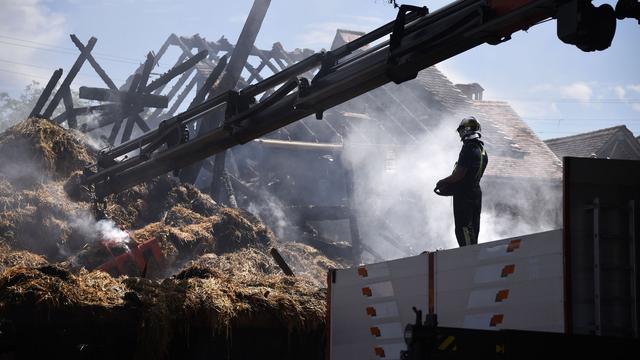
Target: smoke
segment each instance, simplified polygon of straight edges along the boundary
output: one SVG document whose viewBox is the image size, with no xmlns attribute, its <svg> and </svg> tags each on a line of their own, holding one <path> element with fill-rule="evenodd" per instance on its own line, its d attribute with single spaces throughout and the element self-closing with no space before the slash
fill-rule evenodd
<svg viewBox="0 0 640 360">
<path fill-rule="evenodd" d="M 87 133 L 79 133 L 82 135 L 81 138 L 87 146 L 96 151 L 102 150 L 106 148 L 110 145 L 107 140 L 108 132 L 103 128 L 99 128 Z M 89 128 L 93 128 L 97 126 L 102 118 L 102 115 L 98 113 L 90 113 L 92 114 L 85 115 L 83 119 L 83 125 Z"/>
<path fill-rule="evenodd" d="M 285 231 L 289 226 L 282 202 L 275 196 L 265 190 L 261 190 L 259 194 L 259 199 L 262 201 L 252 201 L 247 208 L 248 211 L 261 220 L 267 223 L 278 238 L 282 239 L 286 238 Z"/>
<path fill-rule="evenodd" d="M 125 244 L 129 243 L 130 239 L 129 234 L 117 226 L 114 221 L 108 219 L 96 221 L 90 213 L 81 213 L 69 220 L 70 226 L 80 234 L 85 240 L 88 243 L 95 241 L 108 241 Z"/>
<path fill-rule="evenodd" d="M 401 251 L 380 234 L 394 232 L 400 237 L 398 241 L 406 244 L 419 252 L 425 250 L 434 250 L 438 248 L 450 248 L 456 244 L 453 229 L 452 204 L 451 198 L 441 197 L 432 192 L 436 182 L 440 179 L 450 174 L 456 159 L 459 143 L 450 127 L 440 126 L 426 135 L 414 146 L 399 147 L 369 146 L 359 146 L 350 142 L 350 137 L 345 141 L 349 144 L 345 149 L 343 160 L 353 169 L 354 183 L 354 200 L 360 223 L 360 229 L 362 240 L 377 249 L 379 253 L 388 254 L 392 257 L 409 255 Z M 359 129 L 369 134 L 375 134 L 376 143 L 384 143 L 385 135 L 371 125 L 363 124 L 366 129 Z"/>
<path fill-rule="evenodd" d="M 433 128 L 419 137 L 416 144 L 401 146 L 366 146 L 355 143 L 348 136 L 343 161 L 354 170 L 354 199 L 358 217 L 362 241 L 387 258 L 394 258 L 458 246 L 455 236 L 452 197 L 437 196 L 433 191 L 437 181 L 451 174 L 462 144 L 454 129 L 459 119 L 443 117 L 441 121 Z M 511 179 L 500 181 L 490 179 L 485 175 L 481 183 L 483 190 L 483 207 L 479 243 L 548 230 L 559 227 L 560 189 L 543 182 L 534 182 Z M 385 135 L 376 127 L 363 122 L 358 132 L 371 134 L 376 143 L 385 144 Z M 490 149 L 488 167 L 493 165 Z"/>
</svg>

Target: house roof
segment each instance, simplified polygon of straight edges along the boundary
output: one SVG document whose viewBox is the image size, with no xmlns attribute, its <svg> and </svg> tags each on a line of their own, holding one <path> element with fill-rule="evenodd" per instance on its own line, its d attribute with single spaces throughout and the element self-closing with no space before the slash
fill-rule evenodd
<svg viewBox="0 0 640 360">
<path fill-rule="evenodd" d="M 567 156 L 578 157 L 588 157 L 595 156 L 601 158 L 632 159 L 640 160 L 640 144 L 630 131 L 623 125 L 602 129 L 570 136 L 546 140 L 545 142 L 554 153 L 560 158 Z"/>
<path fill-rule="evenodd" d="M 331 46 L 331 50 L 335 49 L 345 44 L 357 39 L 366 33 L 358 31 L 343 29 L 337 29 L 333 42 Z"/>
<path fill-rule="evenodd" d="M 512 141 L 521 153 L 522 157 L 498 155 L 490 158 L 491 165 L 487 169 L 486 174 L 490 176 L 507 176 L 511 177 L 561 179 L 562 175 L 562 166 L 561 162 L 542 140 L 540 140 L 530 127 L 525 123 L 508 103 L 500 101 L 474 101 L 473 106 L 484 115 L 485 123 L 492 125 L 500 130 L 504 137 Z M 491 143 L 492 139 L 488 138 L 486 142 Z M 488 132 L 487 137 L 494 135 Z"/>
</svg>

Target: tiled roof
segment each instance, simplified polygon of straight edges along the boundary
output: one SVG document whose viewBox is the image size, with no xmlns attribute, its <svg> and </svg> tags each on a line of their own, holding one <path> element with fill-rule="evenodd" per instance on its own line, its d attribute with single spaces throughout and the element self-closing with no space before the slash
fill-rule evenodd
<svg viewBox="0 0 640 360">
<path fill-rule="evenodd" d="M 332 50 L 337 48 L 345 44 L 357 39 L 366 33 L 363 32 L 343 29 L 338 29 L 334 38 L 331 48 Z"/>
<path fill-rule="evenodd" d="M 546 140 L 545 142 L 554 153 L 560 158 L 567 156 L 580 157 L 589 157 L 594 155 L 601 158 L 640 159 L 640 147 L 633 135 L 624 125 L 613 127 L 560 138 Z M 621 146 L 615 146 L 618 141 Z"/>
<path fill-rule="evenodd" d="M 518 115 L 508 103 L 499 101 L 474 101 L 473 106 L 484 115 L 485 122 L 492 125 L 501 130 L 505 137 L 511 140 L 521 153 L 523 157 L 508 157 L 499 155 L 491 158 L 486 174 L 490 176 L 501 176 L 556 179 L 562 179 L 562 167 L 561 162 L 545 144 Z M 491 139 L 486 139 L 489 144 Z"/>
</svg>

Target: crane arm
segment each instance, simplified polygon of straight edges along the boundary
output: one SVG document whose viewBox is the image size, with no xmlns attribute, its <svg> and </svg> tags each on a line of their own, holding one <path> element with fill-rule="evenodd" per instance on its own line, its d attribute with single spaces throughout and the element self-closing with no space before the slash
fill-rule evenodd
<svg viewBox="0 0 640 360">
<path fill-rule="evenodd" d="M 323 111 L 392 81 L 399 83 L 415 78 L 419 71 L 484 43 L 497 44 L 508 40 L 514 32 L 528 29 L 545 19 L 558 18 L 558 35 L 561 40 L 575 45 L 586 51 L 602 50 L 610 45 L 615 29 L 615 16 L 610 5 L 595 7 L 588 0 L 460 0 L 431 13 L 427 9 L 402 5 L 395 20 L 335 50 L 316 54 L 262 81 L 238 91 L 228 91 L 165 121 L 155 130 L 100 154 L 97 164 L 85 169 L 84 184 L 92 187 L 98 198 L 121 191 L 175 169 L 179 169 L 239 144 L 243 144 L 313 114 L 321 118 Z M 185 143 L 163 148 L 168 137 L 186 124 L 201 118 L 222 106 L 226 106 L 225 121 L 218 127 Z M 257 104 L 253 97 L 278 86 L 275 91 Z M 320 68 L 311 82 L 301 76 L 316 67 Z M 388 35 L 389 39 L 362 51 L 355 51 Z M 138 149 L 140 153 L 120 161 L 116 158 Z M 608 30 L 600 24 L 608 24 L 613 20 L 613 32 L 603 34 Z"/>
</svg>

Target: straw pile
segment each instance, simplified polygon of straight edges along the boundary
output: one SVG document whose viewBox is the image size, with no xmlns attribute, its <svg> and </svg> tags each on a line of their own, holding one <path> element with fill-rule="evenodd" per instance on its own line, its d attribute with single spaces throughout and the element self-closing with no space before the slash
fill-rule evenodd
<svg viewBox="0 0 640 360">
<path fill-rule="evenodd" d="M 44 181 L 46 177 L 58 179 L 66 178 L 74 171 L 80 170 L 92 162 L 92 154 L 88 147 L 84 145 L 77 132 L 66 130 L 58 125 L 44 119 L 33 118 L 17 124 L 0 134 L 0 175 L 9 177 L 13 184 L 23 187 L 33 185 L 36 180 Z"/>
<path fill-rule="evenodd" d="M 279 248 L 280 252 L 297 277 L 304 277 L 319 287 L 326 287 L 326 280 L 328 269 L 338 269 L 346 267 L 347 263 L 331 260 L 325 256 L 316 249 L 308 245 L 300 243 L 284 243 Z"/>
<path fill-rule="evenodd" d="M 325 292 L 304 279 L 291 278 L 278 273 L 278 269 L 264 255 L 254 249 L 247 249 L 240 252 L 219 256 L 209 255 L 186 268 L 174 277 L 158 282 L 144 279 L 123 277 L 115 279 L 102 272 L 89 272 L 82 270 L 74 274 L 61 267 L 49 265 L 37 267 L 12 267 L 0 274 L 0 316 L 15 323 L 17 328 L 28 331 L 18 338 L 19 355 L 41 355 L 39 351 L 70 354 L 82 344 L 85 351 L 101 351 L 100 356 L 116 355 L 126 347 L 128 354 L 141 358 L 163 358 L 169 356 L 211 355 L 237 357 L 265 355 L 265 349 L 248 346 L 255 342 L 268 341 L 285 346 L 270 350 L 267 357 L 290 358 L 320 358 L 324 324 Z M 202 344 L 217 344 L 218 349 L 201 349 Z M 81 329 L 87 317 L 91 316 L 92 326 Z M 112 343 L 121 334 L 129 334 L 119 343 Z M 245 337 L 248 332 L 260 336 L 261 340 Z"/>
<path fill-rule="evenodd" d="M 48 264 L 47 260 L 42 256 L 31 253 L 27 251 L 13 251 L 9 246 L 5 244 L 0 242 L 0 273 L 6 269 L 12 267 L 17 266 L 28 267 L 32 266 L 36 267 L 41 266 Z"/>
<path fill-rule="evenodd" d="M 152 238 L 158 240 L 165 260 L 155 280 L 124 276 L 114 278 L 100 271 L 89 271 L 111 257 L 94 235 L 86 233 L 97 223 L 91 217 L 89 198 L 78 187 L 82 167 L 92 162 L 94 154 L 76 133 L 39 119 L 30 119 L 0 134 L 0 345 L 9 344 L 9 354 L 0 347 L 0 356 L 31 357 L 144 358 L 191 357 L 240 358 L 275 357 L 284 359 L 321 358 L 323 345 L 326 269 L 341 266 L 321 255 L 317 250 L 302 244 L 278 244 L 272 232 L 261 222 L 246 211 L 221 207 L 194 187 L 165 176 L 107 198 L 107 215 L 114 223 L 129 230 L 131 247 Z M 273 246 L 277 246 L 296 274 L 295 278 L 284 275 L 267 252 Z"/>
</svg>

